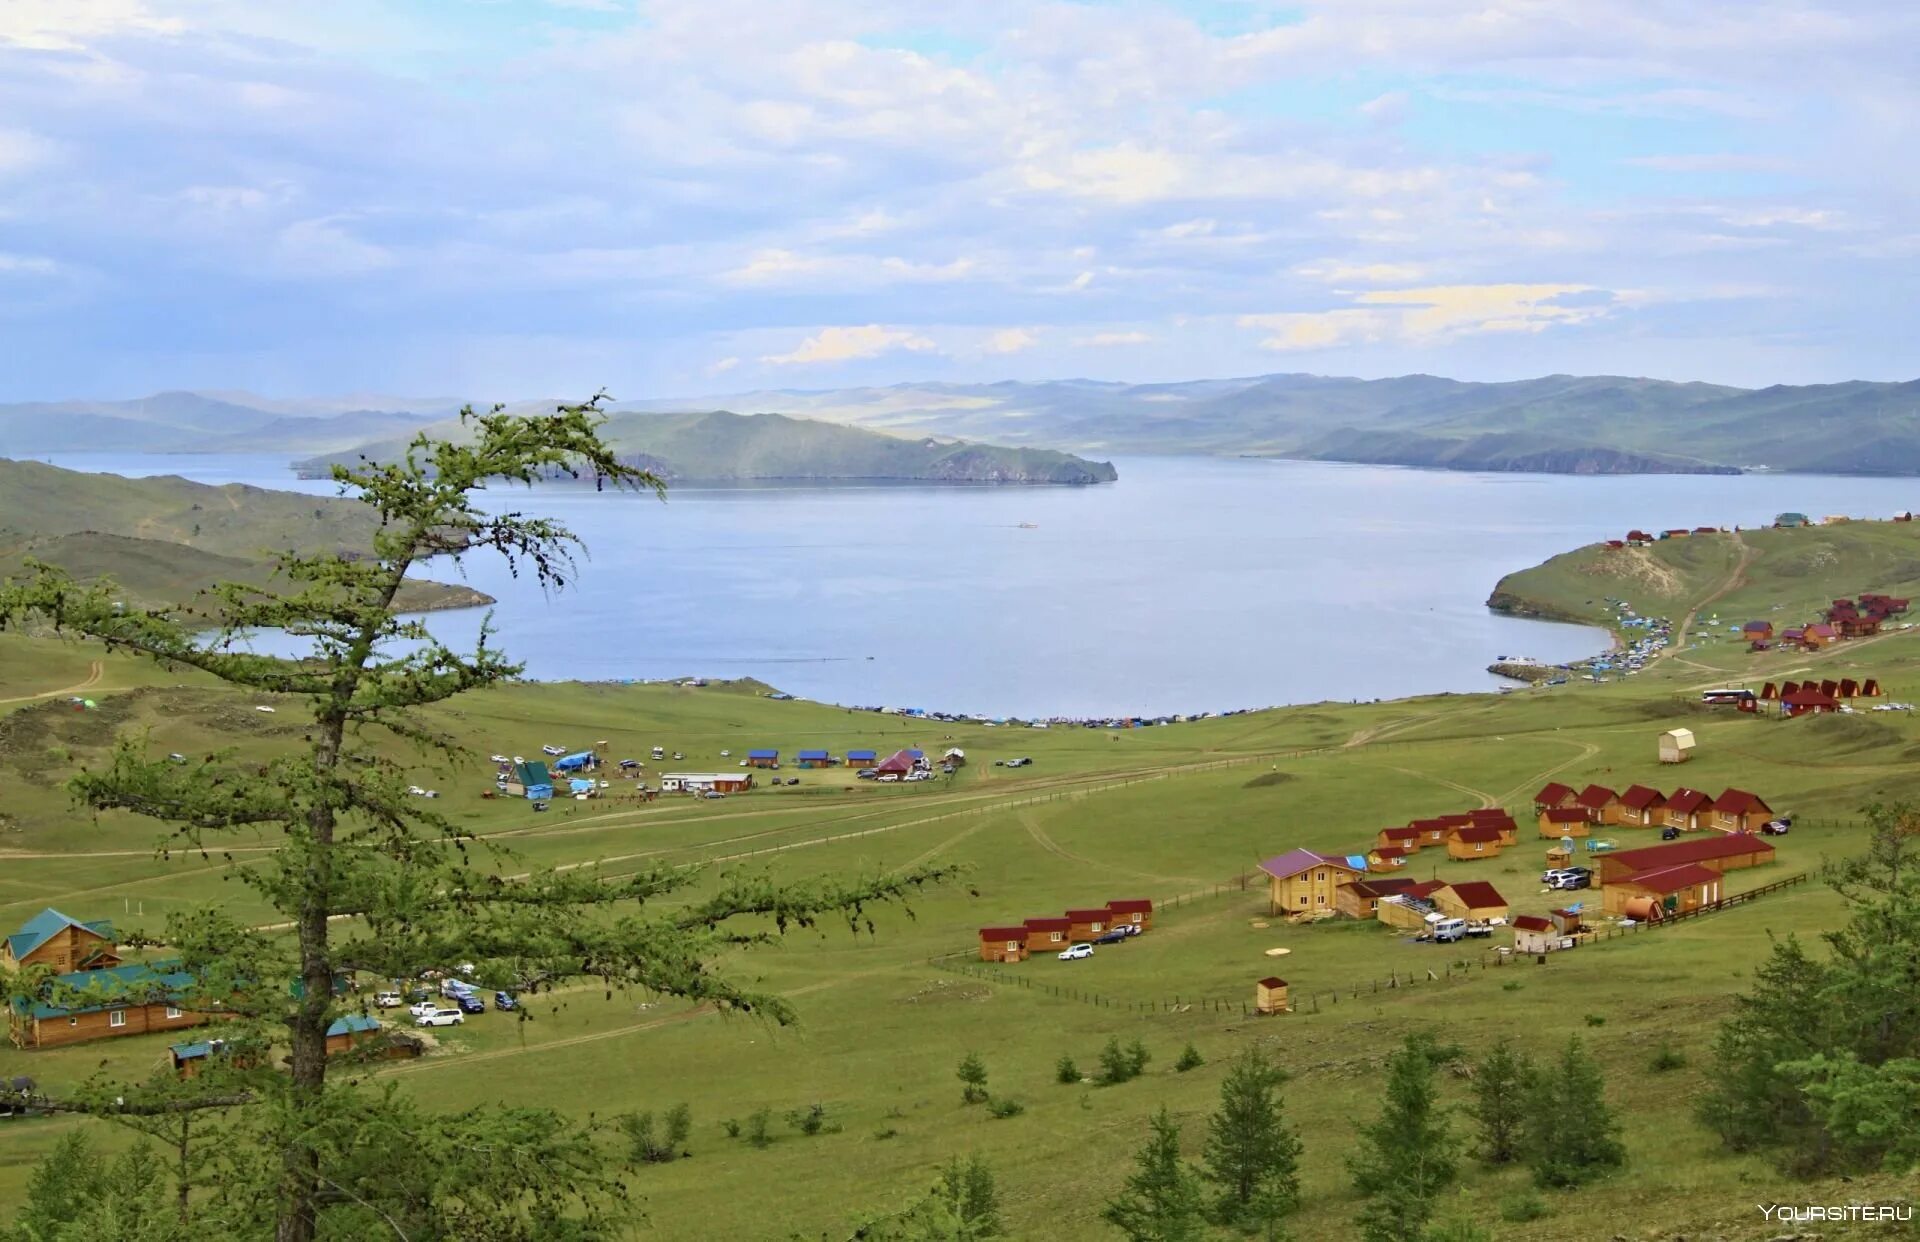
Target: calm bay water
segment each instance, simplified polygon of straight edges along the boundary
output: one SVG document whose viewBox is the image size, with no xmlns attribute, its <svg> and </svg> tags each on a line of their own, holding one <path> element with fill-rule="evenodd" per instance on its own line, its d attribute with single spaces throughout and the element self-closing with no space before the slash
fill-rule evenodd
<svg viewBox="0 0 1920 1242">
<path fill-rule="evenodd" d="M 562 517 L 591 547 L 577 584 L 550 599 L 485 557 L 435 571 L 495 595 L 498 641 L 537 678 L 758 677 L 797 695 L 836 702 L 1020 715 L 1148 714 L 1488 689 L 1502 683 L 1483 668 L 1501 654 L 1564 662 L 1605 648 L 1601 630 L 1492 616 L 1482 604 L 1501 574 L 1628 528 L 1762 523 L 1782 509 L 1875 516 L 1915 507 L 1920 481 L 1799 476 L 1659 476 L 1602 478 L 1460 473 L 1241 459 L 1120 458 L 1120 482 L 1102 487 L 774 487 L 675 489 L 666 503 L 563 485 L 501 495 L 503 505 Z M 332 484 L 297 480 L 273 457 L 84 454 L 48 458 L 69 468 L 331 492 Z M 447 642 L 471 641 L 481 611 L 435 614 L 429 624 Z"/>
</svg>

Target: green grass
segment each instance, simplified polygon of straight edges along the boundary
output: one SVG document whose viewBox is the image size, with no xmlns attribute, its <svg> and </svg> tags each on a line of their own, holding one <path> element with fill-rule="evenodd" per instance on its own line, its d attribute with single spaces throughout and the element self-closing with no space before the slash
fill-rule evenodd
<svg viewBox="0 0 1920 1242">
<path fill-rule="evenodd" d="M 880 917 L 873 937 L 830 926 L 728 961 L 737 978 L 788 994 L 801 1019 L 793 1028 L 692 1012 L 682 1003 L 576 987 L 533 1002 L 529 1023 L 492 1012 L 447 1035 L 443 1052 L 382 1074 L 445 1109 L 490 1101 L 550 1105 L 581 1115 L 692 1104 L 695 1159 L 642 1169 L 633 1179 L 658 1236 L 718 1238 L 829 1230 L 907 1199 L 953 1154 L 988 1151 L 1016 1237 L 1065 1230 L 1106 1237 L 1099 1206 L 1121 1183 L 1149 1113 L 1164 1104 L 1185 1121 L 1190 1152 L 1232 1052 L 1257 1041 L 1294 1075 L 1286 1099 L 1307 1140 L 1299 1237 L 1347 1237 L 1352 1209 L 1341 1162 L 1394 1039 L 1420 1025 L 1474 1049 L 1502 1033 L 1550 1050 L 1576 1030 L 1588 1034 L 1626 1121 L 1628 1173 L 1572 1195 L 1547 1196 L 1551 1214 L 1535 1222 L 1501 1222 L 1499 1205 L 1525 1185 L 1519 1174 L 1467 1172 L 1466 1204 L 1502 1238 L 1607 1237 L 1625 1220 L 1685 1232 L 1749 1226 L 1754 1187 L 1781 1187 L 1760 1162 L 1726 1156 L 1686 1116 L 1714 1024 L 1773 934 L 1834 926 L 1839 899 L 1814 883 L 1676 927 L 1611 940 L 1537 965 L 1483 966 L 1482 946 L 1422 946 L 1371 925 L 1272 923 L 1261 891 L 1234 885 L 1260 858 L 1292 848 L 1359 849 L 1388 824 L 1494 801 L 1520 814 L 1522 842 L 1499 860 L 1466 864 L 1423 852 L 1408 873 L 1492 880 L 1522 913 L 1549 909 L 1527 799 L 1544 779 L 1750 788 L 1802 817 L 1772 866 L 1732 875 L 1734 890 L 1769 882 L 1860 847 L 1857 807 L 1873 798 L 1920 797 L 1920 724 L 1899 713 L 1787 722 L 1697 711 L 1686 702 L 1696 687 L 1765 659 L 1721 651 L 1687 653 L 1625 683 L 1351 706 L 1322 705 L 1140 730 L 1014 730 L 910 721 L 708 687 L 514 686 L 460 700 L 437 717 L 480 761 L 456 772 L 419 770 L 454 819 L 511 852 L 502 869 L 608 859 L 613 870 L 657 859 L 710 860 L 787 876 L 962 861 L 968 879 Z M 247 856 L 157 860 L 153 824 L 74 810 L 59 782 L 121 732 L 149 730 L 155 751 L 269 753 L 297 737 L 296 707 L 256 714 L 256 698 L 105 657 L 86 713 L 49 698 L 0 704 L 0 766 L 10 819 L 0 837 L 0 922 L 10 925 L 45 905 L 138 928 L 185 904 L 218 900 L 245 917 L 268 917 L 230 874 Z M 802 786 L 718 800 L 561 802 L 546 816 L 491 798 L 488 755 L 604 740 L 612 758 L 678 748 L 690 769 L 733 763 L 748 746 L 962 746 L 973 760 L 954 780 L 883 789 L 839 773 L 800 773 Z M 928 959 L 974 949 L 976 927 L 1134 895 L 1165 901 L 1152 933 L 1074 964 L 1045 959 L 955 972 Z M 0 1076 L 28 1072 L 56 1089 L 105 1067 L 136 1074 L 158 1063 L 165 1039 L 138 1038 L 39 1053 L 0 1051 Z M 92 675 L 88 649 L 0 636 L 0 700 L 64 688 Z M 1896 697 L 1920 678 L 1920 641 L 1897 635 L 1793 662 L 1882 678 Z M 1114 1087 L 1060 1086 L 1053 1075 L 1062 1052 L 1091 1074 L 1102 1044 L 1143 1039 L 1154 1057 L 1142 1079 Z M 840 1131 L 804 1139 L 782 1124 L 764 1151 L 725 1137 L 720 1124 L 767 1106 L 776 1117 L 819 1101 Z M 70 1121 L 34 1121 L 0 1131 L 0 1206 L 17 1199 L 28 1169 Z M 986 1059 L 992 1092 L 1027 1106 L 1004 1120 L 962 1104 L 952 1068 L 969 1049 Z M 1284 1018 L 1243 1018 L 1254 980 L 1278 969 L 1308 1001 Z M 1656 734 L 1678 722 L 1696 729 L 1699 757 L 1680 771 L 1655 763 Z M 1377 991 L 1373 987 L 1450 962 L 1470 964 L 1442 981 Z M 1663 1045 L 1685 1055 L 1686 1065 L 1655 1075 L 1646 1067 Z M 1019 980 L 1093 993 L 1118 1007 L 1065 998 Z M 1183 1075 L 1172 1067 L 1190 1040 L 1207 1063 Z M 1003 754 L 1033 755 L 1032 769 L 993 768 Z M 1624 848 L 1655 837 L 1625 827 L 1610 833 Z"/>
</svg>

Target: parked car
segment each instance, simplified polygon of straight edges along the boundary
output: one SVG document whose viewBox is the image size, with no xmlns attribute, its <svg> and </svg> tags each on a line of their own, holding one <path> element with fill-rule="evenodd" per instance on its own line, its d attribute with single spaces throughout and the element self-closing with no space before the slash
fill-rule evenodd
<svg viewBox="0 0 1920 1242">
<path fill-rule="evenodd" d="M 550 744 L 542 747 L 543 752 L 550 756 L 560 756 L 566 753 L 564 747 Z"/>
<path fill-rule="evenodd" d="M 495 1009 L 502 1011 L 512 1011 L 517 1009 L 517 999 L 511 994 L 504 991 L 496 991 L 494 995 Z"/>
<path fill-rule="evenodd" d="M 486 1006 L 483 1000 L 476 994 L 468 992 L 457 995 L 456 1002 L 457 1008 L 463 1013 L 475 1014 L 486 1012 Z"/>
<path fill-rule="evenodd" d="M 1592 880 L 1592 872 L 1585 868 L 1571 868 L 1564 873 L 1549 886 L 1559 890 L 1574 890 L 1590 888 Z"/>
<path fill-rule="evenodd" d="M 1112 944 L 1119 943 L 1129 938 L 1129 932 L 1121 927 L 1116 927 L 1095 938 L 1093 944 Z"/>
<path fill-rule="evenodd" d="M 438 1027 L 464 1024 L 464 1015 L 459 1008 L 441 1008 L 437 1007 L 427 1012 L 417 1014 L 414 1023 L 415 1027 Z"/>
<path fill-rule="evenodd" d="M 490 756 L 490 760 L 498 764 L 505 764 L 510 762 L 508 756 L 496 753 Z"/>
<path fill-rule="evenodd" d="M 535 812 L 546 812 L 549 808 L 549 803 L 545 801 L 534 801 L 531 806 L 531 810 Z"/>
<path fill-rule="evenodd" d="M 377 993 L 374 999 L 376 1006 L 383 1009 L 396 1008 L 401 1006 L 403 1001 L 399 991 L 382 991 Z"/>
<path fill-rule="evenodd" d="M 1668 826 L 1661 829 L 1661 841 L 1670 841 L 1678 839 L 1681 834 L 1680 828 L 1673 826 Z"/>
<path fill-rule="evenodd" d="M 1059 960 L 1065 961 L 1089 958 L 1093 955 L 1094 949 L 1092 944 L 1083 942 L 1074 944 L 1058 954 Z"/>
<path fill-rule="evenodd" d="M 1782 815 L 1764 824 L 1760 830 L 1763 835 L 1786 835 L 1790 830 L 1793 820 L 1792 815 Z"/>
<path fill-rule="evenodd" d="M 861 779 L 873 779 L 877 776 L 878 772 L 876 768 L 863 768 L 856 771 L 856 778 Z"/>
<path fill-rule="evenodd" d="M 439 1011 L 443 1007 L 439 1001 L 431 999 L 417 1000 L 409 1006 L 408 1012 L 416 1018 Z"/>
<path fill-rule="evenodd" d="M 722 791 L 714 789 L 708 789 L 703 792 L 701 796 L 705 799 L 714 800 L 726 797 Z"/>
<path fill-rule="evenodd" d="M 618 767 L 623 770 L 635 770 L 642 766 L 639 761 L 629 758 L 619 761 Z"/>
<path fill-rule="evenodd" d="M 185 755 L 177 752 L 169 754 L 168 758 L 170 762 L 181 765 L 185 765 L 188 761 Z"/>
<path fill-rule="evenodd" d="M 1549 887 L 1554 887 L 1559 880 L 1568 874 L 1570 869 L 1566 868 L 1550 868 L 1542 873 L 1541 882 Z"/>
<path fill-rule="evenodd" d="M 719 755 L 723 758 L 731 757 L 731 753 L 730 749 L 722 749 Z"/>
<path fill-rule="evenodd" d="M 458 978 L 449 977 L 442 981 L 440 989 L 442 995 L 449 998 L 473 992 L 473 986 Z"/>
<path fill-rule="evenodd" d="M 899 773 L 892 772 L 878 774 L 875 779 L 880 782 L 886 783 L 898 782 L 901 778 Z"/>
</svg>

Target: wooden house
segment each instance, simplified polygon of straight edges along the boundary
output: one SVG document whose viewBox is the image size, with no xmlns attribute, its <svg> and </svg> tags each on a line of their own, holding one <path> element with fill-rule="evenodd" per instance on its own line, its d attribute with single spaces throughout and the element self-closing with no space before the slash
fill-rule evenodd
<svg viewBox="0 0 1920 1242">
<path fill-rule="evenodd" d="M 1345 857 L 1321 854 L 1301 847 L 1260 863 L 1260 869 L 1269 876 L 1270 911 L 1273 915 L 1333 912 L 1335 891 L 1342 885 L 1363 877 L 1364 870 Z"/>
<path fill-rule="evenodd" d="M 1697 746 L 1695 735 L 1689 728 L 1674 728 L 1659 735 L 1657 746 L 1659 763 L 1674 764 L 1685 762 L 1691 759 Z"/>
<path fill-rule="evenodd" d="M 1384 894 L 1379 898 L 1375 914 L 1376 919 L 1386 926 L 1404 930 L 1418 930 L 1426 927 L 1426 914 L 1435 908 L 1434 897 L 1446 885 L 1440 880 L 1430 880 L 1415 884 L 1394 894 Z"/>
<path fill-rule="evenodd" d="M 1588 812 L 1589 822 L 1596 824 L 1608 824 L 1616 821 L 1619 811 L 1618 793 L 1609 788 L 1590 783 L 1577 795 L 1576 804 Z"/>
<path fill-rule="evenodd" d="M 1418 841 L 1422 847 L 1429 845 L 1443 845 L 1451 826 L 1443 816 L 1412 820 L 1409 826 L 1419 832 Z"/>
<path fill-rule="evenodd" d="M 1636 909 L 1644 914 L 1649 902 L 1666 914 L 1682 913 L 1720 903 L 1722 878 L 1718 872 L 1698 863 L 1682 864 L 1640 871 L 1605 885 L 1602 890 L 1603 908 L 1607 913 L 1633 916 Z"/>
<path fill-rule="evenodd" d="M 779 753 L 777 749 L 763 748 L 749 749 L 747 760 L 747 765 L 752 768 L 769 769 L 778 767 Z"/>
<path fill-rule="evenodd" d="M 1069 919 L 1062 917 L 1046 917 L 1025 919 L 1023 925 L 1026 932 L 1026 947 L 1029 953 L 1056 952 L 1065 948 L 1071 943 L 1068 937 L 1073 922 Z"/>
<path fill-rule="evenodd" d="M 1344 916 L 1361 919 L 1376 919 L 1382 898 L 1401 894 L 1417 886 L 1414 880 L 1404 877 L 1371 877 L 1340 886 L 1335 893 L 1335 906 L 1338 913 Z"/>
<path fill-rule="evenodd" d="M 1809 649 L 1818 649 L 1830 645 L 1839 639 L 1838 631 L 1830 623 L 1822 622 L 1806 626 L 1801 639 L 1802 645 Z"/>
<path fill-rule="evenodd" d="M 1636 528 L 1628 532 L 1625 541 L 1629 546 L 1646 546 L 1654 542 L 1654 538 L 1650 533 Z"/>
<path fill-rule="evenodd" d="M 1859 697 L 1879 697 L 1883 693 L 1877 679 L 1870 678 L 1863 680 L 1859 693 Z"/>
<path fill-rule="evenodd" d="M 845 761 L 848 766 L 861 768 L 874 766 L 877 761 L 877 752 L 869 748 L 856 748 L 845 751 Z"/>
<path fill-rule="evenodd" d="M 1550 782 L 1535 795 L 1534 804 L 1537 810 L 1573 807 L 1577 801 L 1578 792 L 1567 785 L 1557 782 Z"/>
<path fill-rule="evenodd" d="M 1604 886 L 1626 879 L 1638 873 L 1697 863 L 1717 873 L 1773 862 L 1775 847 L 1764 838 L 1755 835 L 1711 833 L 1703 836 L 1594 856 L 1598 864 L 1597 880 Z"/>
<path fill-rule="evenodd" d="M 1858 696 L 1860 687 L 1859 683 L 1856 679 L 1849 677 L 1840 679 L 1837 697 L 1850 699 Z"/>
<path fill-rule="evenodd" d="M 0 964 L 15 971 L 31 966 L 44 966 L 59 974 L 120 965 L 112 923 L 108 921 L 82 922 L 48 907 L 26 921 L 19 930 L 0 941 Z"/>
<path fill-rule="evenodd" d="M 1149 899 L 1121 899 L 1110 901 L 1107 906 L 1110 918 L 1109 926 L 1128 924 L 1138 927 L 1142 931 L 1151 930 L 1153 923 L 1153 902 Z"/>
<path fill-rule="evenodd" d="M 379 1038 L 383 1026 L 378 1020 L 366 1015 L 350 1014 L 335 1020 L 328 1028 L 325 1035 L 325 1055 L 332 1056 L 347 1051 L 359 1044 L 371 1042 Z"/>
<path fill-rule="evenodd" d="M 994 926 L 979 928 L 979 956 L 982 961 L 1020 962 L 1028 956 L 1027 929 L 1023 926 Z"/>
<path fill-rule="evenodd" d="M 1653 827 L 1660 822 L 1666 800 L 1659 790 L 1635 783 L 1620 794 L 1620 812 L 1615 822 L 1627 826 Z"/>
<path fill-rule="evenodd" d="M 1770 621 L 1762 620 L 1748 621 L 1742 628 L 1742 637 L 1749 641 L 1770 641 L 1774 635 L 1774 627 Z"/>
<path fill-rule="evenodd" d="M 1779 689 L 1774 682 L 1769 681 L 1764 684 L 1761 694 L 1762 700 L 1776 700 L 1779 696 Z"/>
<path fill-rule="evenodd" d="M 1709 796 L 1697 790 L 1682 787 L 1667 799 L 1662 816 L 1662 826 L 1674 827 L 1686 831 L 1697 831 L 1704 827 L 1712 800 Z"/>
<path fill-rule="evenodd" d="M 1837 711 L 1839 704 L 1836 698 L 1822 692 L 1816 687 L 1808 685 L 1799 687 L 1789 693 L 1783 694 L 1780 701 L 1787 717 L 1797 717 L 1810 714 L 1831 713 Z"/>
<path fill-rule="evenodd" d="M 1591 828 L 1587 810 L 1581 807 L 1556 807 L 1542 810 L 1538 817 L 1538 836 L 1542 839 L 1558 839 L 1563 837 L 1584 838 L 1589 837 Z"/>
<path fill-rule="evenodd" d="M 1729 787 L 1713 802 L 1710 813 L 1710 825 L 1723 831 L 1740 832 L 1754 832 L 1774 817 L 1774 811 L 1761 799 L 1752 793 Z"/>
<path fill-rule="evenodd" d="M 1089 940 L 1102 934 L 1111 926 L 1111 916 L 1105 907 L 1099 908 L 1071 909 L 1064 912 L 1070 923 L 1069 938 L 1074 942 Z"/>
<path fill-rule="evenodd" d="M 1551 921 L 1543 917 L 1532 915 L 1519 915 L 1512 919 L 1510 925 L 1514 931 L 1513 949 L 1518 954 L 1536 955 L 1556 950 L 1561 947 L 1563 937 Z"/>
<path fill-rule="evenodd" d="M 1379 847 L 1396 847 L 1410 854 L 1418 851 L 1422 843 L 1422 830 L 1409 825 L 1382 829 L 1377 833 L 1375 843 Z"/>
<path fill-rule="evenodd" d="M 1819 688 L 1820 693 L 1837 699 L 1841 697 L 1839 681 L 1832 679 L 1825 679 L 1820 683 Z"/>
<path fill-rule="evenodd" d="M 1446 847 L 1449 858 L 1459 860 L 1479 860 L 1496 858 L 1507 843 L 1499 827 L 1494 825 L 1459 827 L 1448 838 Z"/>
<path fill-rule="evenodd" d="M 1405 866 L 1411 851 L 1397 846 L 1378 846 L 1367 853 L 1366 858 L 1370 869 L 1385 870 L 1395 870 Z"/>
<path fill-rule="evenodd" d="M 176 1076 L 183 1080 L 197 1077 L 202 1070 L 213 1058 L 224 1054 L 226 1045 L 224 1040 L 213 1039 L 176 1044 L 169 1046 L 170 1061 Z"/>
<path fill-rule="evenodd" d="M 798 766 L 803 769 L 825 768 L 835 766 L 838 761 L 833 757 L 829 751 L 821 749 L 802 749 L 797 754 Z"/>
<path fill-rule="evenodd" d="M 1446 884 L 1434 893 L 1433 902 L 1436 908 L 1448 916 L 1478 921 L 1506 918 L 1509 912 L 1508 903 L 1489 882 L 1481 881 L 1462 881 Z"/>
<path fill-rule="evenodd" d="M 211 1015 L 185 1008 L 183 996 L 197 984 L 196 978 L 173 963 L 153 964 L 138 962 L 56 975 L 37 997 L 15 997 L 8 1008 L 10 1039 L 20 1048 L 39 1048 L 160 1031 L 181 1030 L 206 1023 Z"/>
<path fill-rule="evenodd" d="M 1258 981 L 1256 985 L 1255 1010 L 1261 1014 L 1273 1014 L 1289 1012 L 1291 1008 L 1288 998 L 1289 985 L 1286 981 L 1277 977 L 1269 977 Z"/>
</svg>

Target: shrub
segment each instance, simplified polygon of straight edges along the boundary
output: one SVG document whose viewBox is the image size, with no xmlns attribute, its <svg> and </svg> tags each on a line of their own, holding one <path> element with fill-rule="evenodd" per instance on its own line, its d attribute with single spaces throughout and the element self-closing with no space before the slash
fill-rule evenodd
<svg viewBox="0 0 1920 1242">
<path fill-rule="evenodd" d="M 899 1131 L 891 1126 L 877 1129 L 872 1133 L 872 1138 L 877 1141 L 883 1141 L 892 1139 L 898 1136 Z"/>
<path fill-rule="evenodd" d="M 1137 1038 L 1128 1045 L 1126 1053 L 1127 1064 L 1130 1072 L 1128 1077 L 1137 1077 L 1143 1072 L 1151 1057 L 1143 1042 Z"/>
<path fill-rule="evenodd" d="M 1525 1223 L 1540 1219 L 1549 1214 L 1549 1205 L 1537 1194 L 1526 1189 L 1505 1196 L 1500 1202 L 1500 1215 L 1502 1220 L 1512 1223 Z"/>
<path fill-rule="evenodd" d="M 690 1108 L 685 1103 L 674 1106 L 664 1114 L 664 1133 L 656 1135 L 652 1111 L 622 1115 L 616 1120 L 617 1127 L 627 1139 L 629 1148 L 628 1159 L 634 1163 L 664 1163 L 677 1159 L 682 1155 L 691 1130 Z M 737 1131 L 737 1123 L 729 1121 L 730 1135 Z"/>
<path fill-rule="evenodd" d="M 759 1149 L 770 1145 L 774 1140 L 770 1131 L 771 1121 L 771 1109 L 763 1105 L 750 1115 L 747 1121 L 746 1130 L 747 1141 Z"/>
<path fill-rule="evenodd" d="M 963 1084 L 963 1103 L 970 1104 L 982 1103 L 988 1099 L 987 1080 L 987 1071 L 983 1061 L 976 1052 L 969 1051 L 958 1067 L 957 1076 Z"/>
<path fill-rule="evenodd" d="M 1063 1054 L 1057 1063 L 1055 1069 L 1056 1081 L 1061 1084 L 1070 1085 L 1080 1083 L 1082 1075 L 1080 1071 L 1070 1055 Z"/>
<path fill-rule="evenodd" d="M 1607 1020 L 1604 1015 L 1594 1014 L 1587 1014 L 1584 1019 L 1587 1026 L 1597 1028 L 1605 1025 Z"/>
<path fill-rule="evenodd" d="M 721 1123 L 728 1138 L 733 1139 L 739 1139 L 742 1128 L 741 1123 L 736 1118 L 728 1118 Z"/>
<path fill-rule="evenodd" d="M 1024 1105 L 1015 1099 L 1004 1097 L 990 1100 L 988 1107 L 990 1114 L 997 1119 L 1004 1119 L 1018 1116 L 1024 1112 Z"/>
<path fill-rule="evenodd" d="M 1509 992 L 1516 992 L 1520 990 L 1524 987 L 1523 983 L 1517 980 L 1510 980 L 1502 983 L 1502 990 Z"/>
<path fill-rule="evenodd" d="M 1190 1041 L 1183 1049 L 1174 1066 L 1177 1072 L 1184 1073 L 1201 1066 L 1205 1064 L 1204 1059 Z"/>
<path fill-rule="evenodd" d="M 1655 1072 L 1668 1072 L 1684 1067 L 1687 1063 L 1687 1056 L 1669 1043 L 1662 1043 L 1650 1061 L 1650 1069 Z"/>
<path fill-rule="evenodd" d="M 791 1127 L 807 1137 L 815 1136 L 823 1132 L 827 1127 L 827 1113 L 823 1104 L 816 1102 L 803 1109 L 790 1110 L 786 1115 L 786 1119 Z"/>
</svg>

